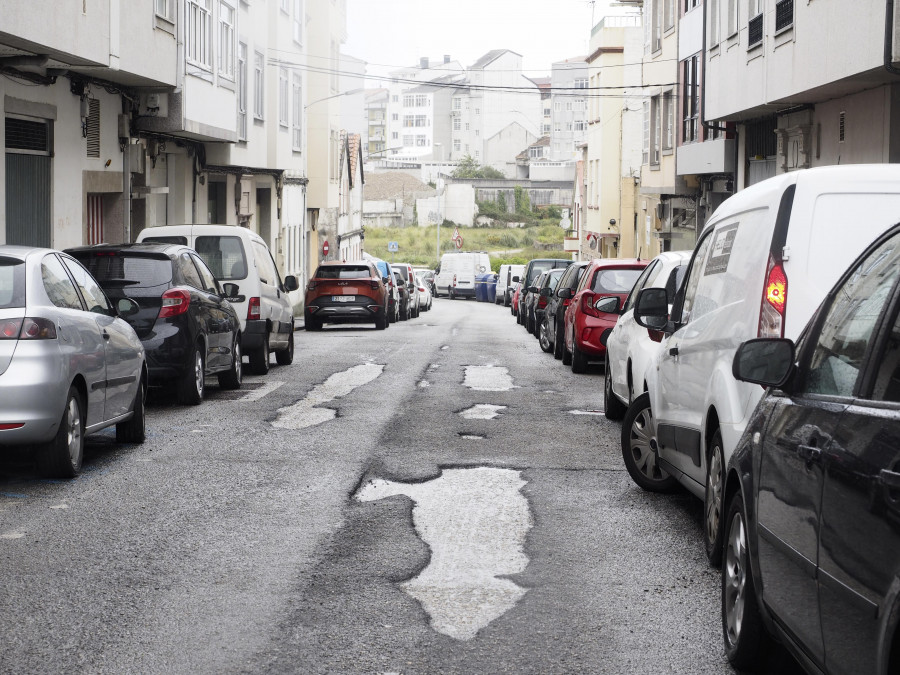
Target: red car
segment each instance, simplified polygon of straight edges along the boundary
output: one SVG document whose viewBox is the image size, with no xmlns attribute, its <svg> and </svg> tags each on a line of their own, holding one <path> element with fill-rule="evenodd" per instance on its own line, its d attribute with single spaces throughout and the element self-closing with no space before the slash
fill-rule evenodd
<svg viewBox="0 0 900 675">
<path fill-rule="evenodd" d="M 512 314 L 518 317 L 518 309 L 519 303 L 520 293 L 522 286 L 522 281 L 516 283 L 514 291 L 513 291 L 510 305 Z"/>
<path fill-rule="evenodd" d="M 378 330 L 384 330 L 388 325 L 389 292 L 381 273 L 373 262 L 366 261 L 349 262 L 326 262 L 321 264 L 309 282 L 305 297 L 305 327 L 307 331 L 320 331 L 324 323 L 374 323 Z"/>
<path fill-rule="evenodd" d="M 589 360 L 605 358 L 606 349 L 599 341 L 605 329 L 614 327 L 619 314 L 598 311 L 596 305 L 601 299 L 612 296 L 619 298 L 619 307 L 627 297 L 641 273 L 650 261 L 635 259 L 604 259 L 594 259 L 583 274 L 565 313 L 563 363 L 571 366 L 573 373 L 585 372 Z"/>
</svg>

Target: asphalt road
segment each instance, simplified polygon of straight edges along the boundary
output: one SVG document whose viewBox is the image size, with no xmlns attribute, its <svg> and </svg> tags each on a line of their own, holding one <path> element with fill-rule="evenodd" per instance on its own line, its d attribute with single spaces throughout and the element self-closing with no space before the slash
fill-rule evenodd
<svg viewBox="0 0 900 675">
<path fill-rule="evenodd" d="M 618 425 L 595 413 L 602 407 L 602 368 L 578 377 L 551 357 L 498 305 L 439 299 L 430 312 L 380 332 L 368 326 L 326 328 L 322 333 L 297 332 L 294 364 L 272 368 L 266 377 L 247 376 L 240 392 L 221 391 L 211 379 L 203 405 L 183 408 L 156 394 L 148 407 L 148 440 L 141 446 L 117 446 L 110 431 L 89 439 L 83 475 L 70 482 L 39 481 L 23 456 L 5 457 L 0 473 L 0 673 L 729 673 L 721 644 L 718 572 L 707 566 L 701 541 L 701 504 L 685 493 L 663 496 L 645 493 L 632 483 L 621 462 Z"/>
</svg>

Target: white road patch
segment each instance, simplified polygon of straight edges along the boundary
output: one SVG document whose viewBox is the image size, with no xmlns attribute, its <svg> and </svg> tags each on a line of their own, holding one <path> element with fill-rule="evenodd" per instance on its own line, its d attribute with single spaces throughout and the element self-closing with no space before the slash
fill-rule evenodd
<svg viewBox="0 0 900 675">
<path fill-rule="evenodd" d="M 506 391 L 516 388 L 510 375 L 507 368 L 489 365 L 487 366 L 465 366 L 465 375 L 463 385 L 477 391 Z"/>
<path fill-rule="evenodd" d="M 588 411 L 576 410 L 572 410 L 568 412 L 573 415 L 592 416 L 599 416 L 604 415 L 604 411 L 600 410 L 592 410 Z"/>
<path fill-rule="evenodd" d="M 499 417 L 501 411 L 506 410 L 508 406 L 485 404 L 477 404 L 459 413 L 465 419 L 477 419 L 490 420 Z"/>
<path fill-rule="evenodd" d="M 25 534 L 20 532 L 10 532 L 12 533 L 0 534 L 0 539 L 12 540 L 17 539 L 25 538 Z"/>
<path fill-rule="evenodd" d="M 484 440 L 485 437 L 483 436 L 471 434 L 464 434 L 460 435 L 461 438 L 467 440 Z"/>
<path fill-rule="evenodd" d="M 259 388 L 250 392 L 246 395 L 240 398 L 241 401 L 248 402 L 252 402 L 257 401 L 276 390 L 285 383 L 282 381 L 269 381 Z"/>
<path fill-rule="evenodd" d="M 62 510 L 69 509 L 69 505 L 67 504 L 58 504 L 60 505 L 55 505 L 48 507 L 51 509 L 58 510 Z"/>
<path fill-rule="evenodd" d="M 363 486 L 355 497 L 361 501 L 371 501 L 397 495 L 407 495 L 414 501 L 413 520 L 417 533 L 430 548 L 432 554 L 428 566 L 415 578 L 399 585 L 410 595 L 419 601 L 430 616 L 433 629 L 459 640 L 470 640 L 484 627 L 514 607 L 528 590 L 503 577 L 522 572 L 528 564 L 524 543 L 532 522 L 528 502 L 519 490 L 526 484 L 517 470 L 481 468 L 445 470 L 440 478 L 424 483 L 409 484 L 380 480 L 372 481 Z"/>
<path fill-rule="evenodd" d="M 417 383 L 418 388 L 426 388 L 432 385 L 430 382 L 426 380 L 422 380 Z"/>
<path fill-rule="evenodd" d="M 444 345 L 439 349 L 444 350 L 448 350 L 449 348 L 449 346 L 448 345 Z"/>
<path fill-rule="evenodd" d="M 323 383 L 313 388 L 305 398 L 290 406 L 278 409 L 278 417 L 273 423 L 274 427 L 289 429 L 301 429 L 320 424 L 336 417 L 336 410 L 316 407 L 347 395 L 356 389 L 374 380 L 382 374 L 385 365 L 366 363 L 332 375 Z"/>
</svg>

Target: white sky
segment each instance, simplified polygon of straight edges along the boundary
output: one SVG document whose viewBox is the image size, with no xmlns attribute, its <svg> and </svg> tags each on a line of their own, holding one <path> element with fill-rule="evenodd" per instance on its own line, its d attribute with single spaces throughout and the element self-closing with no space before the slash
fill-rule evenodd
<svg viewBox="0 0 900 675">
<path fill-rule="evenodd" d="M 611 0 L 491 0 L 454 0 L 450 2 L 435 0 L 347 0 L 348 39 L 342 52 L 368 62 L 368 74 L 385 75 L 388 71 L 417 64 L 422 56 L 440 60 L 446 53 L 466 68 L 492 49 L 509 49 L 523 55 L 524 75 L 532 77 L 549 76 L 552 63 L 574 57 L 587 56 L 591 29 L 604 15 L 626 13 L 625 9 L 608 7 Z"/>
</svg>

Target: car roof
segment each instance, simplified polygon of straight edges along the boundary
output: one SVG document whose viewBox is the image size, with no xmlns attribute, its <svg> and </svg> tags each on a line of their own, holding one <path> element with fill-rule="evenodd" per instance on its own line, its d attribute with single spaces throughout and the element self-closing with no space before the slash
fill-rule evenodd
<svg viewBox="0 0 900 675">
<path fill-rule="evenodd" d="M 141 254 L 154 254 L 177 255 L 182 252 L 189 252 L 193 250 L 189 247 L 181 244 L 161 243 L 142 243 L 124 244 L 101 244 L 77 247 L 65 249 L 65 252 L 77 257 L 79 254 L 90 253 L 123 252 L 129 252 Z"/>
</svg>

